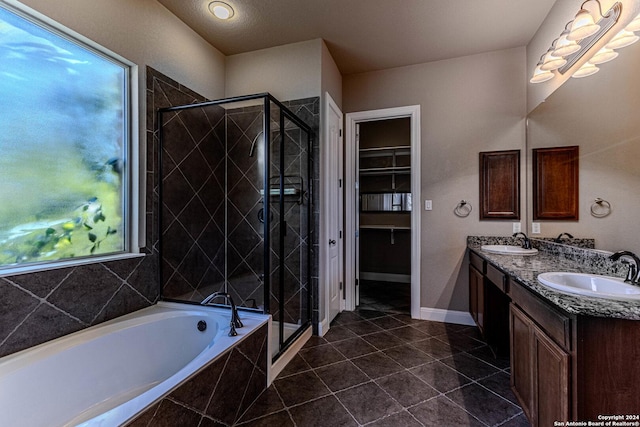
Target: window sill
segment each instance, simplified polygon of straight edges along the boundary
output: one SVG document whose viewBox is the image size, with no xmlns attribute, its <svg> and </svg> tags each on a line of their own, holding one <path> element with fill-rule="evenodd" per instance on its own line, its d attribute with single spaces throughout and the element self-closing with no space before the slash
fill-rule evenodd
<svg viewBox="0 0 640 427">
<path fill-rule="evenodd" d="M 46 271 L 63 268 L 67 268 L 90 264 L 99 263 L 137 258 L 146 256 L 146 253 L 123 253 L 121 254 L 109 255 L 78 259 L 44 263 L 40 264 L 34 264 L 26 266 L 16 266 L 0 270 L 0 277 L 4 277 L 23 274 Z"/>
</svg>

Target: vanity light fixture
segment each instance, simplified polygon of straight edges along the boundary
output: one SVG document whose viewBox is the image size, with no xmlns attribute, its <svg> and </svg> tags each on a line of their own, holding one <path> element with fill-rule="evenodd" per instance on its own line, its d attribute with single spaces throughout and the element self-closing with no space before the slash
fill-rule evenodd
<svg viewBox="0 0 640 427">
<path fill-rule="evenodd" d="M 580 45 L 576 41 L 568 40 L 569 30 L 567 27 L 570 23 L 565 26 L 565 29 L 557 40 L 555 44 L 555 49 L 552 54 L 557 57 L 564 57 L 572 54 L 580 50 Z"/>
<path fill-rule="evenodd" d="M 634 43 L 640 39 L 636 34 L 629 30 L 625 28 L 618 33 L 606 46 L 611 49 L 618 49 L 629 46 Z"/>
<path fill-rule="evenodd" d="M 553 55 L 553 47 L 547 51 L 544 57 L 542 65 L 540 66 L 541 70 L 546 71 L 552 71 L 557 69 L 561 67 L 567 63 L 567 60 L 562 57 L 558 57 Z"/>
<path fill-rule="evenodd" d="M 639 14 L 627 25 L 626 29 L 629 31 L 634 32 L 640 30 L 640 14 Z"/>
<path fill-rule="evenodd" d="M 572 76 L 574 78 L 581 78 L 589 76 L 594 74 L 598 72 L 599 68 L 595 65 L 589 62 L 587 62 L 581 66 Z"/>
<path fill-rule="evenodd" d="M 584 5 L 589 1 L 587 0 L 582 5 L 571 25 L 571 28 L 567 38 L 572 41 L 579 41 L 596 33 L 601 29 L 600 25 L 596 24 L 590 10 L 584 9 Z M 597 0 L 599 6 L 600 8 L 600 2 Z M 602 17 L 602 13 L 600 9 L 600 14 Z"/>
<path fill-rule="evenodd" d="M 543 59 L 537 64 L 530 82 L 535 83 L 541 83 L 552 79 L 557 73 L 564 74 L 585 56 L 588 61 L 573 74 L 578 78 L 594 74 L 599 70 L 596 64 L 602 64 L 615 58 L 618 54 L 612 50 L 639 39 L 632 31 L 624 30 L 619 34 L 620 39 L 613 38 L 605 48 L 592 53 L 593 46 L 618 22 L 622 12 L 622 4 L 619 0 L 603 15 L 600 0 L 586 0 L 582 4 L 574 20 L 566 23 L 564 29 L 558 38 L 553 41 L 547 52 L 543 55 Z M 585 8 L 586 4 L 593 1 L 597 3 L 599 16 L 597 23 L 591 12 Z M 640 25 L 640 14 L 639 16 L 629 26 Z"/>
<path fill-rule="evenodd" d="M 619 53 L 605 46 L 601 49 L 587 62 L 596 65 L 605 63 L 614 59 L 619 55 Z"/>
<path fill-rule="evenodd" d="M 228 4 L 224 2 L 220 1 L 213 1 L 208 6 L 209 10 L 213 15 L 222 20 L 226 20 L 232 18 L 235 13 L 233 8 Z"/>
</svg>

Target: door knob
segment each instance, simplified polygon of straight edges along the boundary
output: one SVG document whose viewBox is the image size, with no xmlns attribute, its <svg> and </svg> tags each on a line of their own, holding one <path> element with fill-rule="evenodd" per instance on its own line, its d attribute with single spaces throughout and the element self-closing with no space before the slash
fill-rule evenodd
<svg viewBox="0 0 640 427">
<path fill-rule="evenodd" d="M 335 245 L 337 243 L 336 240 L 332 239 L 330 239 L 329 242 L 330 245 Z"/>
</svg>

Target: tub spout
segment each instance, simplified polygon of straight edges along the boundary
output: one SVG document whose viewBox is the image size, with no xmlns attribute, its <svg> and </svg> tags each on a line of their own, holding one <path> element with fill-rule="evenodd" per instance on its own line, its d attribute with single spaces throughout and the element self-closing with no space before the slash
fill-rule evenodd
<svg viewBox="0 0 640 427">
<path fill-rule="evenodd" d="M 214 292 L 205 298 L 201 303 L 201 305 L 207 305 L 215 299 L 220 297 L 224 298 L 229 301 L 229 303 L 231 306 L 231 312 L 230 329 L 229 336 L 237 336 L 236 328 L 240 328 L 244 326 L 243 325 L 238 314 L 237 307 L 232 298 L 228 293 L 220 292 Z"/>
</svg>

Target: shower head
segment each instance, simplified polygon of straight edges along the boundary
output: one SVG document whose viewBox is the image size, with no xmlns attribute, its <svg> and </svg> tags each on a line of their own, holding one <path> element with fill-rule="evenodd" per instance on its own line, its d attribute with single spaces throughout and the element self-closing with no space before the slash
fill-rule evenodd
<svg viewBox="0 0 640 427">
<path fill-rule="evenodd" d="M 256 145 L 257 142 L 259 137 L 263 134 L 263 131 L 260 131 L 253 140 L 250 148 L 249 157 L 253 157 Z"/>
</svg>

